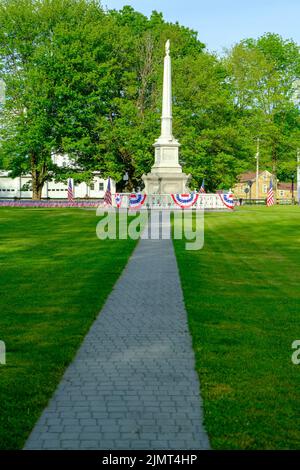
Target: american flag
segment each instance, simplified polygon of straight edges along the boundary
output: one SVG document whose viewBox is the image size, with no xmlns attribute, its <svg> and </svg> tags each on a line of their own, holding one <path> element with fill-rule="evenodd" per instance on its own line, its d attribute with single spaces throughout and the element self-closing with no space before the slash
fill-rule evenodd
<svg viewBox="0 0 300 470">
<path fill-rule="evenodd" d="M 199 190 L 200 193 L 205 193 L 206 192 L 205 189 L 204 179 L 203 178 L 202 184 L 200 188 L 200 192 Z"/>
<path fill-rule="evenodd" d="M 74 200 L 73 189 L 72 180 L 70 177 L 68 180 L 68 191 L 67 189 L 68 200 L 69 202 L 73 202 Z"/>
<path fill-rule="evenodd" d="M 111 186 L 110 177 L 108 179 L 107 188 L 104 197 L 104 204 L 107 205 L 111 206 L 112 204 L 111 190 Z"/>
<path fill-rule="evenodd" d="M 274 205 L 275 201 L 274 199 L 274 195 L 273 188 L 272 180 L 271 178 L 270 183 L 269 190 L 268 190 L 266 203 L 268 207 L 269 206 Z"/>
</svg>

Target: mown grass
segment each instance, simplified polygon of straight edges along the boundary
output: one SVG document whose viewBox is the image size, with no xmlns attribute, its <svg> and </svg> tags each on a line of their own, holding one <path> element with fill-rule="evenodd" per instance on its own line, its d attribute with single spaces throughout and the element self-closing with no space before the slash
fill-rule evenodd
<svg viewBox="0 0 300 470">
<path fill-rule="evenodd" d="M 205 244 L 203 249 L 198 251 L 185 251 L 184 241 L 175 240 L 175 246 L 196 357 L 196 366 L 201 382 L 201 391 L 204 402 L 205 423 L 214 449 L 300 449 L 300 367 L 291 363 L 291 344 L 296 339 L 300 339 L 300 208 L 296 207 L 243 208 L 232 213 L 209 213 L 205 215 Z"/>
<path fill-rule="evenodd" d="M 21 448 L 40 414 L 54 391 L 66 367 L 71 360 L 125 265 L 135 245 L 134 241 L 98 240 L 95 232 L 97 220 L 94 210 L 72 209 L 0 208 L 0 340 L 5 341 L 7 350 L 6 365 L 0 365 L 0 449 L 14 449 Z"/>
</svg>

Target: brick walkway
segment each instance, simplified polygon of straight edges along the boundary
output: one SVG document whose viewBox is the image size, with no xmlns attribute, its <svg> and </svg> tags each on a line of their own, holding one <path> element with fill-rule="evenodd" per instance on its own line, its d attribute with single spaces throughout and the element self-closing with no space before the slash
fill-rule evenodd
<svg viewBox="0 0 300 470">
<path fill-rule="evenodd" d="M 25 449 L 161 449 L 169 450 L 209 449 L 209 444 L 207 435 L 202 425 L 201 398 L 199 394 L 199 382 L 194 367 L 194 358 L 173 246 L 171 240 L 140 240 L 126 268 L 86 337 L 73 362 L 67 369 L 61 382 L 26 443 Z"/>
</svg>

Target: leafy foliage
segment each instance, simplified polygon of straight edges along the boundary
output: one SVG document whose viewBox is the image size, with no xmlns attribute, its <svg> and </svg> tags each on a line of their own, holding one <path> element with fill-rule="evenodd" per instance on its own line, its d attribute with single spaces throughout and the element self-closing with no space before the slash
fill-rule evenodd
<svg viewBox="0 0 300 470">
<path fill-rule="evenodd" d="M 13 175 L 31 172 L 35 199 L 39 198 L 44 181 L 53 177 L 63 180 L 70 176 L 78 180 L 90 181 L 93 171 L 98 170 L 105 176 L 109 175 L 117 181 L 119 191 L 124 189 L 123 174 L 128 173 L 127 190 L 141 186 L 141 176 L 150 170 L 154 157 L 152 144 L 159 135 L 164 45 L 167 39 L 171 40 L 173 70 L 174 120 L 174 134 L 181 142 L 181 161 L 184 171 L 192 175 L 191 186 L 197 188 L 205 176 L 207 190 L 231 186 L 240 172 L 254 168 L 257 137 L 261 138 L 261 163 L 285 179 L 294 170 L 300 131 L 299 110 L 299 47 L 292 41 L 286 41 L 276 34 L 267 34 L 256 40 L 248 39 L 238 44 L 221 59 L 207 52 L 194 31 L 180 25 L 166 22 L 161 14 L 154 11 L 149 18 L 127 6 L 121 10 L 104 11 L 98 0 L 3 0 L 0 6 L 0 73 L 6 84 L 7 99 L 1 113 L 1 139 L 0 164 L 11 169 Z M 52 164 L 52 152 L 68 154 L 77 164 L 76 168 L 61 169 Z"/>
<path fill-rule="evenodd" d="M 241 42 L 232 49 L 225 60 L 226 67 L 229 73 L 232 96 L 241 114 L 240 122 L 244 124 L 256 138 L 260 138 L 261 144 L 262 164 L 268 169 L 284 178 L 288 177 L 288 172 L 295 170 L 297 148 L 300 144 L 300 119 L 299 109 L 300 99 L 296 92 L 297 81 L 300 75 L 300 60 L 299 47 L 292 41 L 283 40 L 279 35 L 269 33 L 256 40 L 250 39 Z"/>
</svg>

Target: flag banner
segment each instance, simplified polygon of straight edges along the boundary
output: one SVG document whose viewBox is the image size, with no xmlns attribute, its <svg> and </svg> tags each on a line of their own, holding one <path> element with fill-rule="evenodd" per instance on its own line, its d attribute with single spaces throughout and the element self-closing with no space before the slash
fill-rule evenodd
<svg viewBox="0 0 300 470">
<path fill-rule="evenodd" d="M 120 209 L 122 202 L 122 195 L 120 193 L 116 193 L 115 196 L 115 203 L 118 209 L 119 207 Z"/>
<path fill-rule="evenodd" d="M 206 193 L 205 188 L 205 183 L 203 178 L 202 184 L 199 191 L 201 193 Z"/>
<path fill-rule="evenodd" d="M 129 198 L 129 204 L 131 209 L 139 209 L 144 203 L 146 199 L 146 194 L 136 193 L 138 194 L 131 194 Z"/>
<path fill-rule="evenodd" d="M 176 205 L 177 205 L 183 209 L 189 208 L 191 207 L 197 202 L 199 195 L 198 193 L 192 193 L 190 194 L 171 194 L 171 196 Z"/>
<path fill-rule="evenodd" d="M 270 184 L 269 189 L 267 195 L 266 204 L 267 206 L 271 206 L 275 204 L 274 193 L 273 189 L 273 185 L 272 180 L 270 180 Z"/>
<path fill-rule="evenodd" d="M 72 180 L 70 177 L 68 180 L 68 186 L 67 190 L 68 200 L 69 202 L 73 202 L 74 200 L 73 187 Z"/>
<path fill-rule="evenodd" d="M 104 197 L 104 205 L 109 206 L 113 205 L 112 204 L 111 191 L 111 185 L 110 176 L 108 179 L 107 188 Z"/>
<path fill-rule="evenodd" d="M 234 209 L 234 195 L 232 193 L 224 194 L 220 194 L 219 192 L 219 197 L 220 197 L 224 205 L 229 209 Z"/>
</svg>

